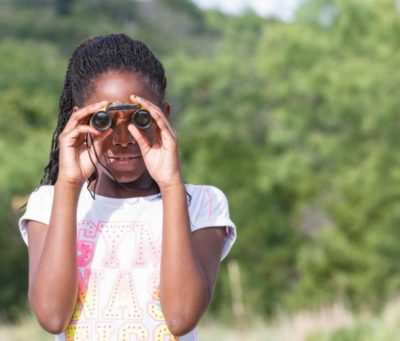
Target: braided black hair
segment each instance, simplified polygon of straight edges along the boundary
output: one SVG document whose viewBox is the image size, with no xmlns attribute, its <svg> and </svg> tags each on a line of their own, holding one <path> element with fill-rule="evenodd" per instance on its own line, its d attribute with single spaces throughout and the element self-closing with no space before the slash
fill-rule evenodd
<svg viewBox="0 0 400 341">
<path fill-rule="evenodd" d="M 73 51 L 66 73 L 63 91 L 60 97 L 58 122 L 55 130 L 53 134 L 49 162 L 44 170 L 44 174 L 41 180 L 41 185 L 54 185 L 57 180 L 59 165 L 59 136 L 63 130 L 73 110 L 73 106 L 82 106 L 86 99 L 88 98 L 93 85 L 93 81 L 102 74 L 108 71 L 127 71 L 139 74 L 157 100 L 161 103 L 165 98 L 166 80 L 164 68 L 160 62 L 143 42 L 133 39 L 124 34 L 111 34 L 106 36 L 99 36 L 86 40 Z M 89 182 L 95 179 L 97 173 L 93 173 L 89 179 Z"/>
</svg>

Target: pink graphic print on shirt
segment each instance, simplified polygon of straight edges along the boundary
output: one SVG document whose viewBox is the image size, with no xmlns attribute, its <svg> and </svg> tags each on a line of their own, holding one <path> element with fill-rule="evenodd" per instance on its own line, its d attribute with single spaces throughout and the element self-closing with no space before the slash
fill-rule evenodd
<svg viewBox="0 0 400 341">
<path fill-rule="evenodd" d="M 154 235 L 150 225 L 145 222 L 129 222 L 125 221 L 101 222 L 94 222 L 87 220 L 78 222 L 77 260 L 78 268 L 78 299 L 74 314 L 70 324 L 65 333 L 67 340 L 147 340 L 174 341 L 179 339 L 170 333 L 167 327 L 160 307 L 158 290 L 159 280 L 159 267 L 161 256 L 161 236 Z M 128 253 L 130 259 L 125 259 Z"/>
</svg>

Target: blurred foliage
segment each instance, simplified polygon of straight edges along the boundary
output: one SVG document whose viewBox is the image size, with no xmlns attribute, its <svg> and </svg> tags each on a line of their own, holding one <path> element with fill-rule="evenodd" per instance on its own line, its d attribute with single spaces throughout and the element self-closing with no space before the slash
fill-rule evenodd
<svg viewBox="0 0 400 341">
<path fill-rule="evenodd" d="M 400 292 L 400 249 L 397 244 L 400 236 L 400 210 L 399 199 L 400 161 L 398 154 L 400 97 L 395 93 L 400 87 L 400 12 L 394 0 L 304 0 L 293 21 L 283 22 L 273 18 L 262 18 L 251 12 L 231 16 L 212 10 L 202 11 L 187 0 L 130 1 L 52 1 L 4 0 L 0 5 L 0 99 L 2 110 L 0 117 L 0 223 L 6 233 L 0 235 L 1 258 L 0 305 L 3 315 L 12 319 L 25 303 L 27 276 L 25 247 L 15 242 L 17 228 L 11 199 L 26 195 L 39 183 L 48 155 L 67 59 L 75 45 L 89 36 L 121 31 L 147 42 L 165 64 L 169 81 L 168 99 L 174 108 L 171 118 L 180 136 L 182 162 L 186 181 L 194 183 L 211 183 L 221 188 L 228 196 L 232 216 L 238 227 L 239 238 L 229 257 L 237 259 L 241 266 L 245 305 L 249 311 L 269 317 L 281 310 L 298 310 L 341 300 L 353 309 L 378 308 Z M 222 268 L 211 311 L 220 316 L 232 317 L 226 266 Z"/>
</svg>

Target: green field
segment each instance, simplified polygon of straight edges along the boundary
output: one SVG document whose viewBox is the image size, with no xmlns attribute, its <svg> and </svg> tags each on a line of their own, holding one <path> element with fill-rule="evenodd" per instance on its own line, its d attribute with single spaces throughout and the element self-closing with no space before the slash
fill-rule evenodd
<svg viewBox="0 0 400 341">
<path fill-rule="evenodd" d="M 281 316 L 273 322 L 266 323 L 257 318 L 247 318 L 251 323 L 233 323 L 229 325 L 220 323 L 207 318 L 199 325 L 200 341 L 331 341 L 389 341 L 400 340 L 400 300 L 396 300 L 387 305 L 381 314 L 375 316 L 368 314 L 354 315 L 339 304 L 312 312 L 305 312 L 290 316 Z M 21 323 L 14 325 L 8 325 L 2 324 L 0 328 L 0 341 L 42 341 L 53 340 L 52 336 L 41 330 L 32 316 L 28 316 Z"/>
</svg>

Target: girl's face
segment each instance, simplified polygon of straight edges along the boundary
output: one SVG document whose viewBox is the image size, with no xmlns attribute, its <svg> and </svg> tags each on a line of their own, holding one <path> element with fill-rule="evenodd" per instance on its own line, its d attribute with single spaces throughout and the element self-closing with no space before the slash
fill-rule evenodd
<svg viewBox="0 0 400 341">
<path fill-rule="evenodd" d="M 99 155 L 100 160 L 112 174 L 111 175 L 101 167 L 98 167 L 98 190 L 99 194 L 109 196 L 133 196 L 132 193 L 126 193 L 126 187 L 130 187 L 133 190 L 147 189 L 152 187 L 153 182 L 148 174 L 138 145 L 127 128 L 133 111 L 124 110 L 109 112 L 113 117 L 114 124 L 110 135 L 104 140 L 101 151 L 96 151 Z M 157 100 L 142 79 L 137 73 L 120 71 L 109 71 L 96 78 L 90 96 L 84 103 L 85 106 L 94 103 L 105 100 L 111 103 L 131 103 L 130 96 L 135 95 L 143 98 L 157 105 L 160 105 Z M 157 128 L 154 123 L 145 131 L 151 141 L 156 138 Z M 169 108 L 166 104 L 162 110 L 167 117 L 169 113 Z M 112 177 L 113 175 L 118 182 L 126 184 L 122 186 L 115 182 Z"/>
</svg>

